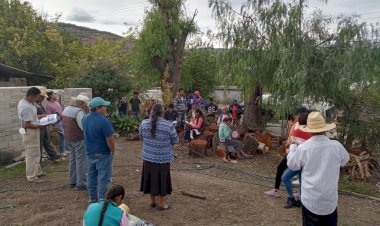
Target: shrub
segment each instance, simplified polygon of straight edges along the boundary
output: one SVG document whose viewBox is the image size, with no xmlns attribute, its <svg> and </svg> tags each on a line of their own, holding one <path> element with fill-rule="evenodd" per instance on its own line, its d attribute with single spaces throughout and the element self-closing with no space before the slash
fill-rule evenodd
<svg viewBox="0 0 380 226">
<path fill-rule="evenodd" d="M 139 127 L 139 121 L 128 116 L 115 116 L 110 118 L 111 121 L 115 130 L 121 135 L 126 135 L 133 132 L 137 132 Z"/>
</svg>

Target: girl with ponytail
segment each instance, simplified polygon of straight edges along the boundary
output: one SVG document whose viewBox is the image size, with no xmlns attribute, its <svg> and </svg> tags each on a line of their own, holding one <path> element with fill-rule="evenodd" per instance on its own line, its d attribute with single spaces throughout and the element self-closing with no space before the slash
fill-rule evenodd
<svg viewBox="0 0 380 226">
<path fill-rule="evenodd" d="M 150 205 L 152 208 L 156 207 L 161 210 L 165 210 L 170 208 L 165 199 L 166 196 L 171 194 L 172 190 L 170 171 L 170 162 L 174 160 L 173 149 L 173 145 L 178 143 L 179 140 L 174 125 L 163 118 L 164 109 L 162 105 L 158 104 L 154 104 L 152 110 L 152 118 L 144 120 L 141 124 L 139 130 L 140 137 L 143 141 L 142 156 L 143 160 L 143 164 L 140 190 L 145 194 L 150 194 Z"/>
<path fill-rule="evenodd" d="M 118 207 L 123 201 L 125 193 L 123 186 L 119 185 L 114 185 L 109 188 L 106 196 L 106 200 L 95 203 L 90 204 L 84 214 L 84 218 L 83 225 L 86 226 L 100 226 L 104 225 L 111 226 L 128 226 L 128 220 L 124 211 Z"/>
</svg>

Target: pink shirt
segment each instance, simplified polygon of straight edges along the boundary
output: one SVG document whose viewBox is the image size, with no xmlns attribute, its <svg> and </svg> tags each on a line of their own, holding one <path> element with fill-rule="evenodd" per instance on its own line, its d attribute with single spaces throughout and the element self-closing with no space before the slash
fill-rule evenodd
<svg viewBox="0 0 380 226">
<path fill-rule="evenodd" d="M 47 101 L 46 108 L 45 107 L 46 114 L 60 113 L 59 114 L 61 117 L 62 115 L 63 109 L 61 105 L 60 106 L 59 102 L 55 101 Z M 62 120 L 61 121 L 56 124 L 59 125 L 63 123 Z"/>
<path fill-rule="evenodd" d="M 192 128 L 195 129 L 200 129 L 202 127 L 203 119 L 204 118 L 197 118 L 199 119 L 194 118 L 192 124 L 193 122 Z"/>
</svg>

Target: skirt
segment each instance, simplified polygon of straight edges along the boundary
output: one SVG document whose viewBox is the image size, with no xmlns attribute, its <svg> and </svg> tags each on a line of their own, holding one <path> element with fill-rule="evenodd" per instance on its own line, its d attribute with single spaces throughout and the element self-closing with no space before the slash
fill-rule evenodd
<svg viewBox="0 0 380 226">
<path fill-rule="evenodd" d="M 143 167 L 142 171 L 140 191 L 145 194 L 149 194 L 155 196 L 163 196 L 170 195 L 172 191 L 172 187 L 170 171 L 170 163 L 166 163 L 162 164 L 150 162 L 143 160 Z"/>
</svg>

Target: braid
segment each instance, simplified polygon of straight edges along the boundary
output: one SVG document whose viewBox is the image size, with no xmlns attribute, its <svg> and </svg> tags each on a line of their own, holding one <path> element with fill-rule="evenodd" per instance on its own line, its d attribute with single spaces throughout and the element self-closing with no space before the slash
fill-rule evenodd
<svg viewBox="0 0 380 226">
<path fill-rule="evenodd" d="M 101 212 L 98 226 L 102 226 L 104 218 L 105 213 L 107 209 L 109 202 L 107 199 L 104 204 Z"/>
<path fill-rule="evenodd" d="M 162 115 L 163 111 L 163 109 L 162 105 L 158 104 L 154 104 L 152 109 L 153 113 L 151 121 L 151 137 L 154 138 L 156 137 L 156 133 L 158 117 Z"/>
<path fill-rule="evenodd" d="M 105 202 L 102 208 L 101 212 L 98 226 L 102 226 L 106 211 L 110 202 L 116 201 L 115 197 L 121 196 L 121 199 L 123 199 L 125 195 L 125 191 L 123 187 L 120 185 L 112 185 L 114 186 L 110 187 L 107 193 Z"/>
</svg>

